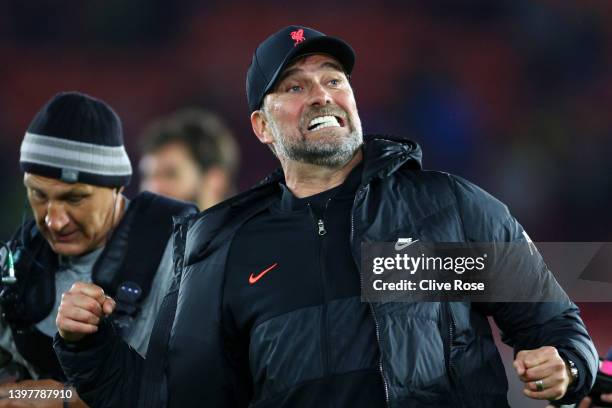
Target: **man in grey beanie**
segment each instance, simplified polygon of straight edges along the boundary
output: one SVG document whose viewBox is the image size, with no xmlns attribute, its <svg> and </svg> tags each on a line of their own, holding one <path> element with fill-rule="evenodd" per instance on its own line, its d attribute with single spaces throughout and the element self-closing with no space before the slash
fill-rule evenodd
<svg viewBox="0 0 612 408">
<path fill-rule="evenodd" d="M 30 379 L 8 377 L 8 382 L 0 387 L 0 400 L 15 398 L 15 390 L 34 389 L 59 389 L 63 392 L 50 394 L 53 398 L 36 397 L 38 404 L 62 406 L 62 400 L 75 399 L 76 392 L 68 393 L 64 375 L 52 348 L 52 339 L 56 331 L 55 321 L 63 294 L 71 288 L 99 297 L 113 296 L 116 306 L 110 318 L 124 339 L 140 354 L 145 355 L 154 320 L 164 295 L 172 280 L 172 217 L 197 212 L 194 206 L 145 192 L 129 200 L 122 194 L 132 175 L 131 163 L 124 147 L 121 123 L 116 113 L 104 102 L 78 92 L 66 92 L 55 95 L 36 115 L 27 129 L 21 146 L 20 165 L 24 173 L 24 183 L 34 219 L 22 225 L 3 252 L 15 261 L 10 275 L 4 275 L 0 287 L 0 347 L 10 352 L 14 361 L 28 368 Z M 8 256 L 3 256 L 2 265 L 8 262 Z"/>
</svg>

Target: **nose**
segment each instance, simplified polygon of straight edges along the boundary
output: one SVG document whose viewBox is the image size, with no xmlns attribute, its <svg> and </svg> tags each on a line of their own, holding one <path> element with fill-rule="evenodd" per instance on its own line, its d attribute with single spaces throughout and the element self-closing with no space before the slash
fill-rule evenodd
<svg viewBox="0 0 612 408">
<path fill-rule="evenodd" d="M 327 89 L 322 85 L 317 83 L 312 86 L 310 93 L 310 105 L 316 105 L 323 106 L 327 104 L 332 104 L 332 99 L 331 95 Z"/>
<path fill-rule="evenodd" d="M 69 222 L 69 217 L 62 205 L 56 203 L 50 202 L 48 206 L 47 213 L 45 217 L 45 223 L 48 228 L 53 231 L 58 232 L 62 230 Z"/>
</svg>

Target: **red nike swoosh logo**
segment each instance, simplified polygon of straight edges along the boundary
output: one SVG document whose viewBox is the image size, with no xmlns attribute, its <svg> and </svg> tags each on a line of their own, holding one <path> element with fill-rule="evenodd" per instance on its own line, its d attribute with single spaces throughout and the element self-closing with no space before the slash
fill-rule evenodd
<svg viewBox="0 0 612 408">
<path fill-rule="evenodd" d="M 249 278 L 249 284 L 252 285 L 255 283 L 262 277 L 267 273 L 276 267 L 277 267 L 278 263 L 274 263 L 274 264 L 262 271 L 257 275 L 255 277 L 251 272 L 251 274 Z"/>
</svg>

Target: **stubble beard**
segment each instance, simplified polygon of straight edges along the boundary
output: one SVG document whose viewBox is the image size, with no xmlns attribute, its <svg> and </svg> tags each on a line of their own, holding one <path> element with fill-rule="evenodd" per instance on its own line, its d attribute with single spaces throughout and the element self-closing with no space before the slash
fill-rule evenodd
<svg viewBox="0 0 612 408">
<path fill-rule="evenodd" d="M 347 164 L 354 156 L 363 143 L 363 136 L 361 126 L 354 123 L 347 116 L 346 125 L 349 130 L 348 134 L 338 137 L 328 136 L 318 137 L 313 140 L 309 140 L 303 133 L 301 129 L 297 129 L 300 136 L 297 140 L 292 140 L 285 135 L 271 116 L 268 114 L 268 122 L 271 128 L 275 141 L 273 145 L 273 151 L 281 162 L 286 159 L 298 162 L 320 166 L 328 168 L 340 168 Z M 333 127 L 329 130 L 333 132 Z"/>
</svg>

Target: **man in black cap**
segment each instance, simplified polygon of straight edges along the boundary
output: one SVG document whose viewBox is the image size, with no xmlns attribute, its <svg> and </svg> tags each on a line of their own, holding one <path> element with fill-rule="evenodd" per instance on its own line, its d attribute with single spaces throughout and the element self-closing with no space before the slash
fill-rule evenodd
<svg viewBox="0 0 612 408">
<path fill-rule="evenodd" d="M 156 313 L 173 276 L 171 253 L 172 217 L 195 212 L 194 206 L 144 192 L 130 201 L 122 193 L 132 174 L 131 164 L 123 145 L 122 129 L 119 117 L 106 103 L 77 92 L 66 92 L 55 95 L 37 114 L 26 131 L 21 147 L 20 164 L 24 174 L 24 183 L 34 219 L 24 224 L 14 236 L 9 246 L 14 263 L 14 273 L 2 277 L 0 303 L 3 348 L 12 351 L 14 359 L 29 367 L 31 380 L 5 385 L 0 393 L 0 398 L 12 398 L 8 390 L 31 389 L 62 389 L 65 378 L 52 347 L 52 339 L 56 331 L 56 318 L 62 294 L 72 288 L 103 299 L 110 294 L 118 303 L 112 318 L 127 342 L 140 354 L 145 354 Z M 61 406 L 61 398 L 54 401 Z"/>
<path fill-rule="evenodd" d="M 81 306 L 69 301 L 58 318 L 59 336 L 54 346 L 66 371 L 86 400 L 96 406 L 319 407 L 507 407 L 507 381 L 486 316 L 492 315 L 517 353 L 514 365 L 529 398 L 574 401 L 584 395 L 594 382 L 596 352 L 576 308 L 570 301 L 534 303 L 406 302 L 360 302 L 361 242 L 388 241 L 407 236 L 430 242 L 491 242 L 526 241 L 526 234 L 504 205 L 468 181 L 448 174 L 421 170 L 419 145 L 401 138 L 363 135 L 350 80 L 355 57 L 352 48 L 341 40 L 302 26 L 289 26 L 270 36 L 256 50 L 247 75 L 247 95 L 254 134 L 275 153 L 282 167 L 256 187 L 179 224 L 175 238 L 182 251 L 175 253 L 182 276 L 180 284 L 172 287 L 160 311 L 146 361 L 137 358 L 113 333 L 113 326 L 102 320 L 98 332 L 80 341 L 70 341 L 73 336 L 87 333 L 73 327 Z M 103 355 L 117 355 L 116 364 L 105 364 Z M 535 273 L 548 273 L 543 262 Z M 97 306 L 112 308 L 105 300 Z M 130 379 L 135 372 L 141 380 Z"/>
</svg>

